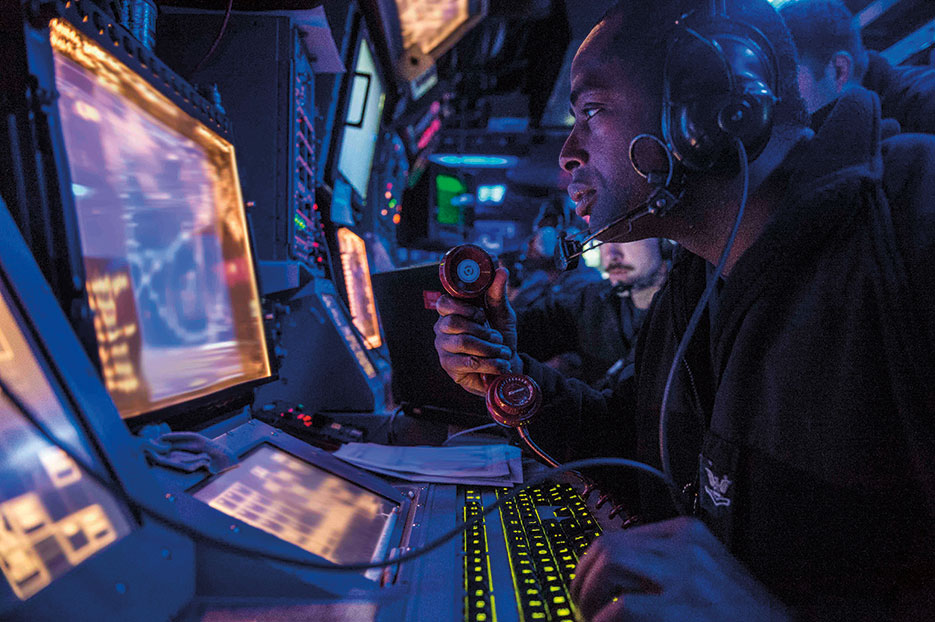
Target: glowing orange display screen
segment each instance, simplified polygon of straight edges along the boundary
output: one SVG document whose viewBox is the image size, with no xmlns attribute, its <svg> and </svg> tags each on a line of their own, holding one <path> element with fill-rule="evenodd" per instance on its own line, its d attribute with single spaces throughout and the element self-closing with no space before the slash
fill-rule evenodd
<svg viewBox="0 0 935 622">
<path fill-rule="evenodd" d="M 417 43 L 423 53 L 428 54 L 446 39 L 469 18 L 468 0 L 396 0 L 405 48 Z"/>
<path fill-rule="evenodd" d="M 51 33 L 61 126 L 70 170 L 88 292 L 104 382 L 124 419 L 132 417 L 270 375 L 260 304 L 232 146 L 166 98 L 152 86 L 66 22 L 53 19 Z"/>
<path fill-rule="evenodd" d="M 373 294 L 366 248 L 364 240 L 346 228 L 340 228 L 337 232 L 342 266 L 348 295 L 351 314 L 355 326 L 364 338 L 367 347 L 371 349 L 380 347 L 382 343 L 377 312 Z"/>
</svg>

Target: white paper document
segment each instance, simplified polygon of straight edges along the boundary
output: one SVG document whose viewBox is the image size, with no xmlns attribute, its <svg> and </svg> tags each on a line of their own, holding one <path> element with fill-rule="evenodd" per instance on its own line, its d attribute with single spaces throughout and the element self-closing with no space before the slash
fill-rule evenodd
<svg viewBox="0 0 935 622">
<path fill-rule="evenodd" d="M 521 449 L 507 444 L 445 447 L 407 446 L 390 446 L 367 443 L 349 443 L 337 450 L 333 455 L 359 467 L 378 473 L 410 481 L 511 487 L 515 483 L 522 483 Z"/>
</svg>

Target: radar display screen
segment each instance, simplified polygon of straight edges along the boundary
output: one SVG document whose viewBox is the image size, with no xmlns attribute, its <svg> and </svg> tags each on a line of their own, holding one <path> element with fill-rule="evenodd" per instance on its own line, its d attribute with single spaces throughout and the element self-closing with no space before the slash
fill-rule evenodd
<svg viewBox="0 0 935 622">
<path fill-rule="evenodd" d="M 122 417 L 131 418 L 271 375 L 259 301 L 233 147 L 63 20 L 53 20 L 50 27 L 62 133 L 70 172 L 89 301 L 91 307 L 103 379 Z"/>
</svg>

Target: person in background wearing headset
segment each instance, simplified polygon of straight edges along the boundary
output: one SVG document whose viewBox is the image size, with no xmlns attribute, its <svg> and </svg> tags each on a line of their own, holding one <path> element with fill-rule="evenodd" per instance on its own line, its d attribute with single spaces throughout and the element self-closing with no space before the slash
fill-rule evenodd
<svg viewBox="0 0 935 622">
<path fill-rule="evenodd" d="M 437 303 L 436 348 L 443 368 L 465 389 L 481 395 L 485 374 L 526 373 L 540 386 L 544 405 L 527 430 L 541 447 L 559 460 L 602 455 L 627 456 L 667 470 L 675 484 L 670 488 L 640 473 L 631 509 L 645 524 L 598 538 L 578 565 L 571 595 L 589 620 L 923 620 L 935 610 L 935 368 L 935 230 L 935 136 L 908 133 L 880 142 L 879 99 L 859 86 L 844 92 L 816 134 L 810 130 L 797 86 L 795 46 L 779 15 L 766 0 L 725 0 L 727 17 L 709 12 L 712 3 L 687 0 L 619 3 L 595 26 L 578 50 L 571 67 L 571 104 L 575 122 L 560 155 L 560 165 L 573 176 L 568 191 L 600 240 L 623 241 L 662 236 L 677 241 L 682 251 L 646 318 L 637 347 L 635 378 L 611 391 L 597 392 L 516 352 L 516 315 L 504 297 L 505 270 L 500 269 L 486 296 L 486 311 L 443 295 Z M 698 323 L 689 318 L 705 292 L 713 292 Z M 671 158 L 684 180 L 664 174 Z M 712 268 L 724 254 L 723 279 Z M 486 315 L 491 330 L 477 321 Z"/>
<path fill-rule="evenodd" d="M 653 238 L 626 243 L 608 243 L 600 247 L 602 270 L 608 277 L 572 291 L 560 290 L 551 292 L 534 303 L 522 308 L 515 304 L 518 332 L 518 350 L 547 364 L 567 376 L 578 378 L 597 388 L 608 387 L 632 375 L 634 350 L 638 332 L 654 295 L 661 287 L 668 273 L 670 249 L 667 241 Z"/>
<path fill-rule="evenodd" d="M 798 70 L 799 87 L 809 114 L 814 114 L 818 123 L 824 118 L 823 110 L 838 98 L 844 90 L 860 85 L 877 93 L 881 99 L 882 117 L 896 120 L 903 132 L 935 133 L 935 67 L 892 66 L 880 53 L 865 50 L 862 42 L 859 24 L 842 0 L 794 0 L 780 6 L 779 11 L 793 36 L 798 52 L 800 64 Z"/>
</svg>

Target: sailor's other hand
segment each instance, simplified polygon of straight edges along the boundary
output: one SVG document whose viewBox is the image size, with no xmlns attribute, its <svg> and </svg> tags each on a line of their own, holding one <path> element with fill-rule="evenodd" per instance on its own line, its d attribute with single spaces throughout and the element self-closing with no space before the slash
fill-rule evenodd
<svg viewBox="0 0 935 622">
<path fill-rule="evenodd" d="M 596 540 L 579 561 L 570 593 L 585 618 L 592 622 L 629 621 L 633 620 L 719 622 L 764 621 L 789 621 L 788 612 L 726 549 L 699 520 L 681 517 L 603 536 Z"/>
</svg>

